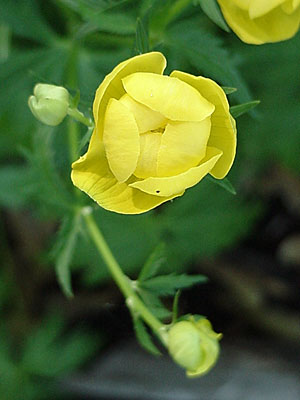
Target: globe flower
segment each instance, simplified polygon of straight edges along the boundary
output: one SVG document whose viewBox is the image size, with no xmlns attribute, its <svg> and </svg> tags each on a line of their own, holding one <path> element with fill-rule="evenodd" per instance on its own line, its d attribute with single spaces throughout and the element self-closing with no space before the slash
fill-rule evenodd
<svg viewBox="0 0 300 400">
<path fill-rule="evenodd" d="M 86 193 L 105 209 L 126 214 L 137 214 L 145 212 L 169 200 L 182 195 L 186 189 L 195 185 L 209 173 L 219 180 L 225 177 L 232 165 L 236 149 L 236 136 L 235 123 L 229 112 L 229 106 L 223 90 L 212 80 L 178 71 L 173 71 L 170 76 L 162 75 L 166 65 L 165 57 L 160 52 L 153 52 L 131 58 L 121 63 L 106 77 L 97 90 L 93 106 L 95 128 L 86 154 L 73 164 L 72 178 L 73 184 Z"/>
<path fill-rule="evenodd" d="M 36 118 L 43 123 L 51 126 L 55 126 L 61 123 L 66 116 L 68 111 L 69 105 L 69 92 L 63 87 L 47 84 L 42 84 L 40 83 L 35 85 L 34 90 L 34 95 L 30 96 L 28 100 L 28 104 L 31 111 Z"/>
<path fill-rule="evenodd" d="M 276 42 L 285 40 L 294 36 L 298 31 L 300 23 L 300 0 L 217 0 L 221 8 L 223 14 L 228 24 L 241 40 L 247 43 L 254 44 L 261 44 L 269 42 Z"/>
<path fill-rule="evenodd" d="M 192 377 L 196 377 L 205 374 L 213 367 L 217 360 L 219 355 L 219 341 L 223 335 L 214 332 L 210 323 L 207 319 L 203 318 L 196 322 L 192 317 L 189 321 L 181 321 L 175 324 L 170 330 L 168 335 L 167 344 L 169 352 L 174 361 L 182 367 L 186 369 L 187 376 Z"/>
</svg>

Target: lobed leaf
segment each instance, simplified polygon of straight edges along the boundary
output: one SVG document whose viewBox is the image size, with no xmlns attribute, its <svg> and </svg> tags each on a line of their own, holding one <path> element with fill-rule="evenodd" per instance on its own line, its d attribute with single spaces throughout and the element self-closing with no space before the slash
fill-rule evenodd
<svg viewBox="0 0 300 400">
<path fill-rule="evenodd" d="M 133 318 L 134 327 L 137 339 L 143 348 L 149 352 L 154 355 L 161 355 L 161 353 L 158 349 L 154 344 L 152 339 L 145 326 L 143 322 L 140 318 L 136 317 Z"/>
<path fill-rule="evenodd" d="M 136 29 L 135 46 L 135 50 L 136 54 L 141 54 L 149 52 L 149 37 L 147 29 L 145 23 L 141 18 L 137 18 Z"/>
<path fill-rule="evenodd" d="M 224 178 L 220 180 L 218 179 L 216 179 L 210 175 L 207 175 L 207 179 L 214 183 L 218 185 L 230 193 L 234 195 L 238 194 L 237 193 L 234 187 L 231 182 L 230 182 L 228 178 Z"/>
<path fill-rule="evenodd" d="M 237 88 L 231 87 L 222 86 L 222 88 L 226 95 L 228 95 L 233 93 L 237 91 Z"/>
<path fill-rule="evenodd" d="M 193 275 L 181 274 L 179 275 L 172 274 L 168 275 L 164 275 L 152 278 L 145 281 L 140 284 L 143 288 L 162 296 L 171 295 L 175 294 L 177 290 L 190 287 L 194 285 L 207 282 L 207 278 L 202 275 Z"/>
<path fill-rule="evenodd" d="M 260 100 L 256 100 L 254 101 L 253 101 L 245 103 L 230 107 L 230 111 L 231 115 L 235 118 L 237 118 L 242 115 L 248 112 L 259 104 L 260 104 Z"/>
<path fill-rule="evenodd" d="M 156 246 L 156 247 L 147 260 L 142 269 L 137 280 L 141 282 L 146 280 L 156 275 L 158 271 L 166 261 L 166 247 L 164 243 L 160 243 L 160 244 Z"/>
<path fill-rule="evenodd" d="M 224 19 L 219 7 L 215 0 L 197 0 L 195 4 L 199 3 L 202 9 L 207 16 L 216 24 L 222 29 L 227 32 L 230 32 L 230 30 Z"/>
<path fill-rule="evenodd" d="M 59 239 L 62 244 L 60 250 L 56 256 L 55 268 L 58 280 L 59 283 L 64 293 L 68 297 L 73 297 L 73 293 L 71 283 L 71 271 L 70 269 L 75 249 L 76 243 L 81 226 L 81 215 L 77 213 L 70 221 L 66 220 L 64 225 L 59 236 Z"/>
</svg>

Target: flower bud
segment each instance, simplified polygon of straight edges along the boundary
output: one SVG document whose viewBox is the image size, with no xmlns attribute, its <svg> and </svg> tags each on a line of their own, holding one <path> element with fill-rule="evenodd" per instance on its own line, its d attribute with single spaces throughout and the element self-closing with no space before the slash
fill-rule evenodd
<svg viewBox="0 0 300 400">
<path fill-rule="evenodd" d="M 207 319 L 203 318 L 196 322 L 193 317 L 189 320 L 181 321 L 172 326 L 168 334 L 168 349 L 170 354 L 176 363 L 186 369 L 186 372 L 189 377 L 195 377 L 206 373 L 214 366 L 219 354 L 219 341 L 222 335 L 214 332 L 210 323 Z"/>
<path fill-rule="evenodd" d="M 63 120 L 67 114 L 69 105 L 69 94 L 67 90 L 63 87 L 52 85 L 38 83 L 34 88 L 34 95 L 30 96 L 28 102 L 29 107 L 31 111 L 36 118 L 43 123 L 47 125 L 54 126 L 59 125 Z"/>
</svg>

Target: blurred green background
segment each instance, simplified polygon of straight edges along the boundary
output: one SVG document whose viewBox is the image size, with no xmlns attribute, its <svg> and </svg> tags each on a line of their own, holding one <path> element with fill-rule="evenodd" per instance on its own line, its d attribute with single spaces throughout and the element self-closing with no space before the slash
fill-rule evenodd
<svg viewBox="0 0 300 400">
<path fill-rule="evenodd" d="M 241 42 L 231 33 L 226 33 L 210 21 L 197 2 L 188 1 L 122 0 L 25 0 L 1 1 L 0 26 L 0 205 L 1 209 L 0 330 L 0 398 L 6 400 L 21 399 L 19 389 L 21 384 L 23 400 L 67 398 L 55 392 L 55 383 L 100 355 L 123 335 L 116 331 L 117 320 L 123 320 L 125 335 L 132 335 L 129 318 L 121 296 L 110 280 L 105 267 L 81 226 L 75 226 L 69 212 L 73 199 L 68 148 L 67 120 L 56 128 L 42 126 L 30 113 L 27 102 L 35 84 L 41 82 L 65 86 L 74 95 L 80 90 L 79 109 L 90 116 L 94 92 L 106 74 L 121 61 L 135 54 L 137 17 L 149 28 L 150 49 L 163 52 L 168 60 L 167 74 L 174 69 L 212 78 L 221 85 L 239 89 L 228 97 L 231 105 L 258 99 L 262 102 L 256 109 L 238 119 L 238 155 L 229 177 L 237 192 L 236 197 L 206 179 L 183 196 L 144 215 L 126 216 L 111 213 L 96 207 L 94 213 L 117 259 L 128 274 L 134 278 L 145 260 L 157 243 L 165 241 L 168 253 L 167 271 L 187 271 L 205 273 L 210 277 L 210 283 L 183 294 L 183 311 L 207 314 L 218 330 L 241 337 L 258 333 L 295 347 L 299 345 L 300 221 L 300 120 L 299 97 L 300 34 L 286 42 L 252 47 Z M 65 243 L 73 236 L 76 244 L 69 260 L 75 297 L 69 300 L 62 294 L 56 279 L 55 266 Z M 95 206 L 86 196 L 82 195 L 83 204 Z M 84 136 L 85 128 L 78 126 L 80 137 Z"/>
</svg>

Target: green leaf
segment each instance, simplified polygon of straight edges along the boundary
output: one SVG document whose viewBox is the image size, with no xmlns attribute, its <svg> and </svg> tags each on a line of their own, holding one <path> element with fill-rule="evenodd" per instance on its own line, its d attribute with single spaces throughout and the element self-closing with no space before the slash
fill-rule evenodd
<svg viewBox="0 0 300 400">
<path fill-rule="evenodd" d="M 70 267 L 72 260 L 74 252 L 77 239 L 81 226 L 81 215 L 77 214 L 72 218 L 70 222 L 66 220 L 59 236 L 62 243 L 61 248 L 56 257 L 55 267 L 59 283 L 64 293 L 68 297 L 73 297 L 73 293 L 71 283 L 71 272 Z"/>
<path fill-rule="evenodd" d="M 226 95 L 228 95 L 233 93 L 237 91 L 237 88 L 231 87 L 222 86 L 222 88 Z"/>
<path fill-rule="evenodd" d="M 25 343 L 23 357 L 21 361 L 21 368 L 30 374 L 47 377 L 61 376 L 61 374 L 72 371 L 91 356 L 94 352 L 99 343 L 99 339 L 92 335 L 80 329 L 72 329 L 71 333 L 65 333 L 66 327 L 66 323 L 60 315 L 47 315 L 40 325 L 28 336 Z"/>
<path fill-rule="evenodd" d="M 175 294 L 178 289 L 188 288 L 193 285 L 207 282 L 207 278 L 202 275 L 191 275 L 183 274 L 177 275 L 171 274 L 169 275 L 164 275 L 152 278 L 148 280 L 141 283 L 141 287 L 163 296 L 166 295 L 171 295 Z"/>
<path fill-rule="evenodd" d="M 59 0 L 59 1 L 80 14 L 83 16 L 85 16 L 87 12 L 96 14 L 118 6 L 122 4 L 127 2 L 129 0 L 72 0 Z"/>
<path fill-rule="evenodd" d="M 230 182 L 228 178 L 224 178 L 220 180 L 221 179 L 216 179 L 210 175 L 207 175 L 207 179 L 214 183 L 218 185 L 230 193 L 234 195 L 238 194 L 237 193 L 234 187 L 231 182 Z"/>
<path fill-rule="evenodd" d="M 34 41 L 50 43 L 55 37 L 55 35 L 43 17 L 39 9 L 39 2 L 34 0 L 26 0 L 26 2 L 22 1 L 8 1 L 2 2 L 1 7 L 0 21 L 5 21 L 15 34 L 21 36 L 34 40 Z"/>
<path fill-rule="evenodd" d="M 166 247 L 164 243 L 160 243 L 154 250 L 149 257 L 143 267 L 139 275 L 138 280 L 139 281 L 141 282 L 155 276 L 158 271 L 166 261 Z"/>
<path fill-rule="evenodd" d="M 260 104 L 260 100 L 257 100 L 253 101 L 230 107 L 230 112 L 233 117 L 236 118 L 248 112 L 259 104 Z"/>
<path fill-rule="evenodd" d="M 21 165 L 12 165 L 10 166 L 4 166 L 0 168 L 0 204 L 5 207 L 12 208 L 19 208 L 26 205 L 29 200 L 28 185 L 32 183 L 32 174 L 30 170 L 27 166 Z"/>
<path fill-rule="evenodd" d="M 226 31 L 226 32 L 230 32 L 230 30 L 227 25 L 220 10 L 220 9 L 215 0 L 197 0 L 197 1 L 200 5 L 202 9 L 209 18 L 222 29 Z"/>
<path fill-rule="evenodd" d="M 178 305 L 179 299 L 181 292 L 182 291 L 178 290 L 177 291 L 174 297 L 172 311 L 172 324 L 175 323 L 178 317 Z"/>
<path fill-rule="evenodd" d="M 94 128 L 89 127 L 84 135 L 81 140 L 79 146 L 79 153 L 81 153 L 81 152 L 90 140 L 92 133 Z"/>
<path fill-rule="evenodd" d="M 64 181 L 57 171 L 52 146 L 54 128 L 41 125 L 34 134 L 33 149 L 30 151 L 26 149 L 22 149 L 22 153 L 28 162 L 33 176 L 31 185 L 28 185 L 27 189 L 33 199 L 43 206 L 51 207 L 56 213 L 61 212 L 61 214 L 65 215 L 66 211 L 74 211 L 74 201 L 73 197 L 66 187 L 67 182 Z"/>
<path fill-rule="evenodd" d="M 165 45 L 170 52 L 167 58 L 173 60 L 173 65 L 168 64 L 171 69 L 176 68 L 181 65 L 186 66 L 188 61 L 196 70 L 198 75 L 206 76 L 219 82 L 226 86 L 239 88 L 237 95 L 238 99 L 242 102 L 249 101 L 250 97 L 248 89 L 239 72 L 237 65 L 237 58 L 232 56 L 224 46 L 222 40 L 218 37 L 210 33 L 204 28 L 200 18 L 188 19 L 178 22 L 167 31 L 164 41 Z"/>
<path fill-rule="evenodd" d="M 151 337 L 146 328 L 143 322 L 140 318 L 136 317 L 133 318 L 134 327 L 136 335 L 137 338 L 142 347 L 149 352 L 154 355 L 161 355 L 161 353 L 158 349 L 154 344 Z"/>
<path fill-rule="evenodd" d="M 136 54 L 141 54 L 149 52 L 149 41 L 148 32 L 144 22 L 141 18 L 137 18 L 136 32 L 135 45 L 135 50 Z"/>
<path fill-rule="evenodd" d="M 171 316 L 171 312 L 164 306 L 162 302 L 159 298 L 156 293 L 153 293 L 147 290 L 141 289 L 140 290 L 140 287 L 138 292 L 140 296 L 148 308 L 158 319 L 163 320 L 167 319 Z"/>
</svg>

